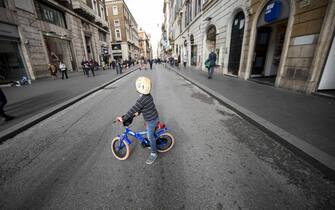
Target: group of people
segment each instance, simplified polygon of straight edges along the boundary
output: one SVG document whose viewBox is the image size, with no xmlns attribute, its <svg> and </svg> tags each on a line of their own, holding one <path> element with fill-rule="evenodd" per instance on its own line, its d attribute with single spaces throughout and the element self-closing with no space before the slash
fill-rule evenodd
<svg viewBox="0 0 335 210">
<path fill-rule="evenodd" d="M 95 72 L 94 72 L 97 67 L 98 69 L 98 64 L 95 60 L 91 59 L 85 60 L 87 59 L 83 59 L 81 63 L 84 74 L 88 77 L 90 76 L 90 73 L 89 73 L 91 70 L 92 76 L 95 76 Z"/>
<path fill-rule="evenodd" d="M 132 62 L 126 60 L 122 61 L 119 59 L 115 60 L 113 60 L 110 64 L 110 69 L 111 67 L 114 71 L 116 68 L 116 71 L 117 75 L 121 74 L 124 67 L 125 68 L 126 68 L 132 64 Z"/>
<path fill-rule="evenodd" d="M 208 79 L 212 79 L 213 78 L 214 68 L 216 64 L 217 57 L 215 51 L 214 53 L 214 49 L 211 49 L 208 57 L 205 62 L 205 66 L 208 70 Z M 169 62 L 171 66 L 174 66 L 179 67 L 179 65 L 181 61 L 181 56 L 179 55 L 173 55 L 175 56 L 170 56 L 168 59 L 168 61 L 162 61 L 165 62 Z M 184 54 L 182 57 L 182 60 L 184 68 L 186 68 L 187 62 L 187 55 Z"/>
<path fill-rule="evenodd" d="M 54 79 L 52 80 L 56 80 L 58 78 L 57 74 L 59 70 L 60 71 L 62 75 L 62 81 L 64 78 L 68 79 L 67 70 L 67 68 L 65 64 L 60 60 L 59 63 L 59 65 L 57 66 L 51 63 L 48 64 L 48 69 L 52 78 Z"/>
</svg>

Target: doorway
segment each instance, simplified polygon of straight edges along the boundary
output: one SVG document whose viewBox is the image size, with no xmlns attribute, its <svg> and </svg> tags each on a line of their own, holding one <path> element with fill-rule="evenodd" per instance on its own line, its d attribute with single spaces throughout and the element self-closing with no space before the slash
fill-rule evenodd
<svg viewBox="0 0 335 210">
<path fill-rule="evenodd" d="M 208 28 L 207 32 L 206 41 L 208 53 L 207 53 L 208 55 L 210 51 L 211 53 L 211 50 L 215 50 L 216 44 L 216 27 L 214 25 L 210 25 Z"/>
<path fill-rule="evenodd" d="M 279 71 L 280 65 L 282 58 L 282 51 L 284 46 L 287 28 L 290 15 L 290 5 L 289 0 L 269 0 L 262 9 L 257 21 L 256 29 L 256 33 L 255 46 L 253 55 L 252 59 L 252 63 L 250 79 L 264 84 L 273 85 L 275 84 Z"/>
<path fill-rule="evenodd" d="M 2 78 L 2 80 L 9 81 L 14 80 L 18 80 L 22 78 L 22 76 L 27 76 L 27 74 L 21 57 L 20 54 L 18 43 L 19 42 L 15 41 L 0 40 L 0 74 Z"/>
<path fill-rule="evenodd" d="M 191 51 L 191 64 L 192 66 L 196 66 L 197 64 L 197 45 L 194 44 L 194 38 L 193 33 L 190 37 Z"/>
<path fill-rule="evenodd" d="M 237 76 L 238 74 L 240 62 L 243 39 L 245 23 L 245 17 L 243 12 L 241 10 L 235 17 L 232 24 L 231 38 L 229 54 L 228 71 L 229 74 L 235 75 Z"/>
<path fill-rule="evenodd" d="M 73 71 L 75 68 L 74 62 L 75 63 L 73 54 L 72 53 L 71 45 L 69 40 L 65 40 L 53 37 L 47 36 L 44 37 L 44 38 L 46 46 L 48 53 L 50 63 L 51 63 L 57 66 L 59 61 L 63 61 L 63 62 L 70 71 Z"/>
<path fill-rule="evenodd" d="M 335 97 L 335 72 L 334 68 L 335 64 L 335 37 L 334 35 L 332 43 L 327 59 L 319 84 L 318 88 L 318 92 L 320 93 L 334 97 Z"/>
<path fill-rule="evenodd" d="M 281 57 L 281 55 L 285 38 L 285 34 L 287 26 L 287 20 L 282 22 L 271 25 L 265 26 L 258 28 L 257 32 L 255 49 L 254 54 L 254 61 L 252 70 L 251 77 L 261 82 L 268 83 L 266 84 L 274 85 L 276 79 Z"/>
</svg>

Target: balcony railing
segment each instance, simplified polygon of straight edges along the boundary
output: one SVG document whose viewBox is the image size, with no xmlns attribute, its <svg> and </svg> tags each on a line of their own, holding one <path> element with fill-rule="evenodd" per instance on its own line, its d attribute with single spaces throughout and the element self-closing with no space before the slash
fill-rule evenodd
<svg viewBox="0 0 335 210">
<path fill-rule="evenodd" d="M 96 24 L 100 26 L 101 27 L 105 28 L 103 29 L 108 29 L 109 27 L 108 26 L 108 22 L 101 17 L 100 16 L 96 16 L 95 19 Z"/>
<path fill-rule="evenodd" d="M 74 10 L 80 15 L 90 20 L 94 20 L 95 16 L 96 16 L 93 9 L 89 7 L 86 3 L 81 0 L 72 0 L 72 5 Z"/>
</svg>

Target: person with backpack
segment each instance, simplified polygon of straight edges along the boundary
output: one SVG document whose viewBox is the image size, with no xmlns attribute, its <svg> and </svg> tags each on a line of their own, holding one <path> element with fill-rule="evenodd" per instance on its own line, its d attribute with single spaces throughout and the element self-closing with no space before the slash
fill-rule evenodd
<svg viewBox="0 0 335 210">
<path fill-rule="evenodd" d="M 205 65 L 208 70 L 208 79 L 212 79 L 215 65 L 216 63 L 216 55 L 214 51 L 214 49 L 212 49 L 207 60 L 206 59 Z"/>
</svg>

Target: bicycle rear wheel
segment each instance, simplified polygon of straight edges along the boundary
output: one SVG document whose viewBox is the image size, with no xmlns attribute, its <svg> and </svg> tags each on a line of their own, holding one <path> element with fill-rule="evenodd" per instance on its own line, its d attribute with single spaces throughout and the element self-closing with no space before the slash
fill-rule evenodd
<svg viewBox="0 0 335 210">
<path fill-rule="evenodd" d="M 129 156 L 130 154 L 130 150 L 129 146 L 126 142 L 122 142 L 119 137 L 115 137 L 112 141 L 111 144 L 111 148 L 112 152 L 115 157 L 116 158 L 120 160 L 126 160 Z"/>
<path fill-rule="evenodd" d="M 166 132 L 162 134 L 157 138 L 156 143 L 157 147 L 157 151 L 163 153 L 168 151 L 173 147 L 175 140 L 172 134 L 168 132 Z"/>
</svg>

